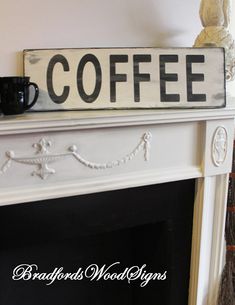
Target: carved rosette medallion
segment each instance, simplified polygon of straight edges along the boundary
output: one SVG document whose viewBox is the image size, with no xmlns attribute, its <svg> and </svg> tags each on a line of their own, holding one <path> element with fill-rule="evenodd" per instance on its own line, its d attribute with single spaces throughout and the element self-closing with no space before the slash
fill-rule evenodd
<svg viewBox="0 0 235 305">
<path fill-rule="evenodd" d="M 212 144 L 212 158 L 214 165 L 218 167 L 222 165 L 224 162 L 226 158 L 227 154 L 228 142 L 228 138 L 227 131 L 224 126 L 219 126 L 216 130 L 213 137 Z"/>
</svg>

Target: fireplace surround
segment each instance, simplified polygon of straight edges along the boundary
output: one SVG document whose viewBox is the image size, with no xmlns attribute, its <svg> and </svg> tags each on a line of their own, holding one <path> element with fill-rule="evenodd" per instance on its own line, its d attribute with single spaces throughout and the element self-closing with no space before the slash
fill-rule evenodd
<svg viewBox="0 0 235 305">
<path fill-rule="evenodd" d="M 1 175 L 0 173 L 1 205 L 6 205 L 44 200 L 150 185 L 190 179 L 196 179 L 193 228 L 189 292 L 188 305 L 215 305 L 223 263 L 224 226 L 225 218 L 228 175 L 231 169 L 235 109 L 230 107 L 220 109 L 174 110 L 152 110 L 92 111 L 49 113 L 29 113 L 15 117 L 2 117 L 0 121 L 0 134 L 1 138 L 0 157 Z"/>
</svg>

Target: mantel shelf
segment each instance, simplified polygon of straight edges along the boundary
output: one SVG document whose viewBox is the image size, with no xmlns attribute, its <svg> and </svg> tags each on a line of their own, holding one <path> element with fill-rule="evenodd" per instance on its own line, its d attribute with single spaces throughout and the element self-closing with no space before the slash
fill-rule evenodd
<svg viewBox="0 0 235 305">
<path fill-rule="evenodd" d="M 82 129 L 99 128 L 113 126 L 113 127 L 158 124 L 199 121 L 221 119 L 231 118 L 235 116 L 235 106 L 230 106 L 225 108 L 209 109 L 168 109 L 162 110 L 158 109 L 140 110 L 97 110 L 75 111 L 38 112 L 28 112 L 21 115 L 13 116 L 0 116 L 0 135 L 6 134 L 19 133 L 60 130 L 61 129 L 65 130 Z"/>
</svg>

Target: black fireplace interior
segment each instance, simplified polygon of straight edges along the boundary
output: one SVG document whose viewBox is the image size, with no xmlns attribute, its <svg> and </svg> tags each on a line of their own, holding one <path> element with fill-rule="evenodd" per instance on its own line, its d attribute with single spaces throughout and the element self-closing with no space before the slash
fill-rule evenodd
<svg viewBox="0 0 235 305">
<path fill-rule="evenodd" d="M 1 237 L 0 260 L 0 305 L 133 305 L 187 305 L 188 295 L 190 261 L 193 213 L 194 203 L 194 180 L 183 181 L 147 186 L 45 201 L 0 207 L 0 231 Z M 80 267 L 84 270 L 92 264 L 96 264 L 100 269 L 104 264 L 108 266 L 116 262 L 121 262 L 111 268 L 109 272 L 119 274 L 127 268 L 146 265 L 145 269 L 147 273 L 166 273 L 166 280 L 152 280 L 144 287 L 140 287 L 141 282 L 139 278 L 128 283 L 127 279 L 119 280 L 91 280 L 85 277 L 81 280 L 57 280 L 51 285 L 46 284 L 50 281 L 28 280 L 12 280 L 13 269 L 20 264 L 36 264 L 40 273 L 50 273 L 57 267 L 64 267 L 63 272 L 75 273 Z"/>
</svg>

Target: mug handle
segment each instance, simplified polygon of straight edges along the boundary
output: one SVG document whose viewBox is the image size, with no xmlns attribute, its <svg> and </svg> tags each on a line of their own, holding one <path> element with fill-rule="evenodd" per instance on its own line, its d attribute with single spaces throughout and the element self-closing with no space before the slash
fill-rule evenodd
<svg viewBox="0 0 235 305">
<path fill-rule="evenodd" d="M 36 102 L 38 98 L 39 94 L 39 89 L 36 83 L 31 82 L 27 85 L 28 87 L 33 86 L 35 90 L 35 94 L 33 100 L 30 104 L 25 107 L 25 110 L 27 110 L 31 108 Z"/>
</svg>

